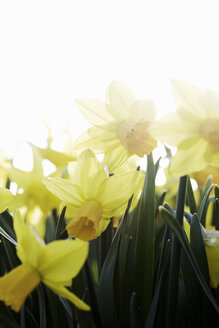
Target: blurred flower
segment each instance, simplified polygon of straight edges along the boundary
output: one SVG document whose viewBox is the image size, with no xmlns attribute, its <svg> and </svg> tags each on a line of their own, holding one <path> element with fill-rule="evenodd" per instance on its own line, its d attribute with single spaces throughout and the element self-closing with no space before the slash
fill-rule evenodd
<svg viewBox="0 0 219 328">
<path fill-rule="evenodd" d="M 213 167 L 207 167 L 207 168 L 201 171 L 199 171 L 193 174 L 192 176 L 197 182 L 200 187 L 204 187 L 205 184 L 208 177 L 211 176 L 212 176 L 212 183 L 219 185 L 219 168 Z"/>
<path fill-rule="evenodd" d="M 11 160 L 8 159 L 4 152 L 0 150 L 0 185 L 1 187 L 5 187 L 8 179 L 8 175 L 7 170 L 11 165 Z"/>
<path fill-rule="evenodd" d="M 42 180 L 43 176 L 42 158 L 37 148 L 32 145 L 33 159 L 33 170 L 30 172 L 23 171 L 14 167 L 8 167 L 8 176 L 11 182 L 15 182 L 18 186 L 17 195 L 16 199 L 18 208 L 22 208 L 28 222 L 34 225 L 37 229 L 41 236 L 43 236 L 45 228 L 45 219 L 50 211 L 56 208 L 59 208 L 60 203 L 59 199 L 55 197 L 52 193 L 50 193 L 43 183 Z"/>
<path fill-rule="evenodd" d="M 209 90 L 203 91 L 188 83 L 178 80 L 173 80 L 172 83 L 178 106 L 178 111 L 169 114 L 152 126 L 148 131 L 152 133 L 162 141 L 172 145 L 177 146 L 178 150 L 171 163 L 171 174 L 178 176 L 188 174 L 202 170 L 208 167 L 209 165 L 219 167 L 219 95 Z"/>
<path fill-rule="evenodd" d="M 68 290 L 65 286 L 71 286 L 72 279 L 78 274 L 86 259 L 88 251 L 88 243 L 78 240 L 61 240 L 52 242 L 46 246 L 44 243 L 31 227 L 24 223 L 18 211 L 14 216 L 14 228 L 16 233 L 18 245 L 17 248 L 17 254 L 22 263 L 11 271 L 0 278 L 0 300 L 5 302 L 7 306 L 11 306 L 14 311 L 19 312 L 27 296 L 42 282 L 57 294 L 67 299 L 73 303 L 79 308 L 83 310 L 90 310 L 89 306 Z"/>
<path fill-rule="evenodd" d="M 47 129 L 48 134 L 47 141 L 47 145 L 45 148 L 41 148 L 29 143 L 31 146 L 36 148 L 42 157 L 43 159 L 47 159 L 48 160 L 55 165 L 57 170 L 56 171 L 53 175 L 59 176 L 64 173 L 69 161 L 76 161 L 78 156 L 79 152 L 74 149 L 72 136 L 68 128 L 67 128 L 62 132 L 62 136 L 64 136 L 64 143 L 61 148 L 61 151 L 55 150 L 53 147 L 53 143 L 54 141 L 60 143 L 62 138 L 59 136 L 53 137 L 52 134 L 51 130 L 49 126 L 45 121 L 44 123 Z"/>
<path fill-rule="evenodd" d="M 157 145 L 156 141 L 148 130 L 155 118 L 156 111 L 152 100 L 138 100 L 137 102 L 135 97 L 128 88 L 121 83 L 113 81 L 110 85 L 106 94 L 106 103 L 97 100 L 87 99 L 76 101 L 82 114 L 83 114 L 89 123 L 93 125 L 88 131 L 78 138 L 75 143 L 76 147 L 90 148 L 105 154 L 104 163 L 108 165 L 109 172 L 112 173 L 120 166 L 124 164 L 129 157 L 135 154 L 142 158 L 146 154 L 150 154 Z"/>
<path fill-rule="evenodd" d="M 67 180 L 60 178 L 45 178 L 44 182 L 48 189 L 64 202 L 61 206 L 67 206 L 66 215 L 73 218 L 66 228 L 69 235 L 77 237 L 83 240 L 91 240 L 97 238 L 106 228 L 110 221 L 111 217 L 123 214 L 127 205 L 128 201 L 135 189 L 135 184 L 139 173 L 135 170 L 108 177 L 106 172 L 93 153 L 89 150 L 85 150 L 79 157 L 77 164 L 70 162 L 69 169 L 71 180 Z"/>
</svg>

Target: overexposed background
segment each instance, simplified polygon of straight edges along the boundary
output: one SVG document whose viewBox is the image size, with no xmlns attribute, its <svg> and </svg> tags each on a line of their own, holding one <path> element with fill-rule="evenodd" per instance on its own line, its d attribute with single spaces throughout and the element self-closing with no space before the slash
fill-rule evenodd
<svg viewBox="0 0 219 328">
<path fill-rule="evenodd" d="M 169 81 L 171 77 L 177 77 L 198 85 L 219 91 L 219 48 L 218 43 L 219 25 L 217 1 L 191 1 L 121 0 L 83 0 L 37 1 L 9 0 L 0 2 L 0 144 L 0 148 L 10 157 L 14 156 L 18 142 L 22 140 L 28 140 L 44 147 L 47 135 L 42 119 L 46 120 L 50 126 L 54 135 L 59 134 L 68 124 L 74 138 L 89 126 L 78 111 L 73 99 L 86 97 L 104 99 L 105 90 L 112 80 L 122 81 L 136 94 L 137 98 L 150 98 L 155 101 L 159 117 L 175 108 Z M 28 160 L 22 154 L 19 166 L 28 167 Z"/>
</svg>

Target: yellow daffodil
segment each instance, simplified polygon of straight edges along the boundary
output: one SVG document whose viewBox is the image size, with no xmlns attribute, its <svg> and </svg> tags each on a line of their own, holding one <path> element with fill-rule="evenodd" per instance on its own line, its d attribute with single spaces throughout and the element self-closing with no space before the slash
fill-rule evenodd
<svg viewBox="0 0 219 328">
<path fill-rule="evenodd" d="M 78 274 L 86 259 L 88 251 L 88 243 L 78 240 L 61 240 L 52 242 L 46 245 L 31 227 L 24 223 L 19 212 L 16 212 L 14 216 L 14 227 L 17 238 L 17 254 L 22 263 L 11 271 L 0 278 L 0 300 L 5 302 L 7 306 L 11 306 L 14 311 L 19 312 L 27 296 L 42 282 L 57 294 L 67 299 L 73 303 L 79 308 L 83 310 L 90 310 L 89 306 L 68 290 L 65 286 L 70 286 L 72 279 Z"/>
<path fill-rule="evenodd" d="M 45 178 L 44 182 L 47 187 L 54 195 L 62 200 L 63 206 L 67 206 L 67 216 L 74 217 L 66 228 L 69 235 L 85 240 L 91 240 L 97 238 L 105 229 L 113 216 L 118 216 L 124 213 L 128 200 L 134 192 L 138 174 L 136 170 L 129 172 L 108 177 L 106 172 L 91 150 L 85 150 L 79 157 L 77 164 L 73 163 L 69 165 L 71 180 L 67 180 L 60 178 Z"/>
<path fill-rule="evenodd" d="M 177 111 L 166 116 L 150 128 L 149 131 L 158 137 L 162 141 L 172 145 L 177 146 L 178 150 L 171 163 L 171 174 L 178 176 L 188 174 L 202 170 L 208 167 L 209 165 L 219 167 L 219 95 L 211 91 L 203 91 L 196 87 L 188 83 L 178 80 L 172 80 L 173 87 L 178 107 Z"/>
<path fill-rule="evenodd" d="M 42 235 L 44 234 L 45 223 L 45 219 L 50 211 L 55 208 L 59 207 L 60 203 L 59 199 L 49 192 L 45 186 L 42 181 L 43 176 L 42 158 L 38 150 L 32 145 L 33 157 L 33 170 L 30 172 L 23 171 L 14 167 L 10 167 L 8 170 L 8 176 L 11 182 L 15 182 L 18 186 L 18 188 L 22 189 L 21 193 L 16 195 L 18 197 L 19 194 L 19 202 L 18 207 L 23 209 L 25 213 L 27 221 L 35 225 L 39 233 Z"/>
<path fill-rule="evenodd" d="M 83 114 L 89 123 L 93 125 L 89 130 L 76 140 L 75 147 L 89 147 L 106 155 L 104 161 L 108 166 L 110 173 L 114 172 L 118 167 L 126 162 L 127 158 L 135 154 L 142 158 L 146 154 L 150 154 L 157 145 L 156 141 L 147 129 L 152 125 L 155 118 L 155 106 L 151 100 L 137 100 L 130 90 L 120 82 L 112 82 L 107 90 L 105 103 L 97 100 L 88 99 L 76 101 L 82 114 Z"/>
<path fill-rule="evenodd" d="M 19 207 L 23 205 L 23 200 L 21 195 L 13 195 L 11 191 L 5 188 L 1 187 L 0 188 L 0 213 L 4 212 L 5 210 L 9 209 L 9 211 L 13 212 Z"/>
</svg>

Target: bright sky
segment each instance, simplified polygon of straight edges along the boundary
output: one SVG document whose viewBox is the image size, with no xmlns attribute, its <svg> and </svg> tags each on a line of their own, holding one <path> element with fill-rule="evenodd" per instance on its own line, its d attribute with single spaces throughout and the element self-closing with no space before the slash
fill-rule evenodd
<svg viewBox="0 0 219 328">
<path fill-rule="evenodd" d="M 112 80 L 122 81 L 136 94 L 137 98 L 150 98 L 155 101 L 159 116 L 175 108 L 169 83 L 170 77 L 177 77 L 200 86 L 210 88 L 219 92 L 219 57 L 218 34 L 219 30 L 218 9 L 218 1 L 191 1 L 121 0 L 87 0 L 37 1 L 9 0 L 0 2 L 0 111 L 1 115 L 0 142 L 0 149 L 4 150 L 8 156 L 13 156 L 19 140 L 29 140 L 43 146 L 47 135 L 42 122 L 42 118 L 48 122 L 54 134 L 59 133 L 68 123 L 75 137 L 88 126 L 74 104 L 74 99 L 86 97 L 104 99 L 105 90 Z"/>
</svg>

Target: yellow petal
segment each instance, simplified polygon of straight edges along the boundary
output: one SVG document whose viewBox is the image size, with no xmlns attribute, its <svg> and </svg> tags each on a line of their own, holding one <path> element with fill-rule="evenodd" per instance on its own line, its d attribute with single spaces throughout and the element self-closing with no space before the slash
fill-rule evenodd
<svg viewBox="0 0 219 328">
<path fill-rule="evenodd" d="M 49 280 L 55 283 L 59 283 L 63 284 L 76 276 L 85 262 L 88 252 L 88 243 L 80 240 L 57 240 L 46 245 L 43 256 L 42 260 L 38 266 L 38 270 L 43 279 Z"/>
<path fill-rule="evenodd" d="M 17 267 L 2 277 L 0 279 L 0 300 L 5 302 L 6 305 L 11 307 L 14 311 L 19 312 L 26 298 L 39 284 L 41 279 L 39 273 L 33 268 L 27 264 L 22 264 Z"/>
<path fill-rule="evenodd" d="M 138 173 L 136 170 L 132 172 L 126 173 L 118 175 L 115 175 L 105 180 L 100 186 L 98 193 L 97 199 L 103 209 L 103 216 L 108 217 L 116 216 L 122 214 L 120 209 L 124 210 L 124 205 L 127 205 L 129 199 L 134 192 Z"/>
<path fill-rule="evenodd" d="M 14 227 L 17 238 L 18 245 L 17 248 L 17 254 L 20 259 L 23 263 L 27 263 L 31 265 L 33 267 L 37 269 L 40 258 L 41 258 L 44 246 L 44 243 L 40 238 L 33 230 L 30 226 L 25 223 L 20 214 L 19 211 L 16 211 L 13 218 L 14 222 Z"/>
<path fill-rule="evenodd" d="M 179 145 L 179 149 L 176 154 L 173 158 L 171 162 L 170 173 L 175 176 L 180 176 L 188 174 L 199 171 L 207 167 L 209 165 L 208 164 L 204 157 L 207 148 L 207 144 L 205 140 L 200 137 L 196 137 L 192 138 L 189 138 Z"/>
<path fill-rule="evenodd" d="M 66 154 L 62 152 L 56 151 L 48 147 L 49 148 L 42 149 L 44 148 L 37 148 L 40 153 L 42 157 L 47 159 L 51 162 L 58 167 L 60 167 L 67 166 L 69 161 L 76 161 L 76 156 Z"/>
<path fill-rule="evenodd" d="M 43 176 L 42 158 L 39 151 L 38 150 L 34 145 L 31 145 L 32 150 L 33 154 L 33 164 L 32 177 L 36 180 L 41 179 Z"/>
<path fill-rule="evenodd" d="M 204 105 L 205 103 L 205 99 L 204 92 L 195 86 L 191 84 L 177 79 L 174 79 L 170 82 L 172 82 L 173 90 L 177 103 L 179 107 L 189 108 L 191 112 L 195 114 L 196 116 L 198 112 L 200 117 L 204 118 L 208 117 L 208 115 L 206 109 Z"/>
<path fill-rule="evenodd" d="M 209 90 L 205 90 L 206 100 L 207 104 L 206 105 L 206 109 L 208 112 L 209 117 L 213 117 L 217 119 L 219 119 L 219 109 L 218 111 L 219 105 L 219 94 L 213 91 Z"/>
<path fill-rule="evenodd" d="M 130 115 L 131 111 L 131 107 L 136 100 L 136 99 L 132 92 L 123 84 L 119 82 L 113 81 L 110 85 L 106 93 L 106 101 L 110 106 L 110 114 L 117 120 L 126 120 Z"/>
<path fill-rule="evenodd" d="M 13 167 L 12 167 L 8 169 L 8 174 L 10 181 L 15 182 L 16 182 L 19 187 L 25 188 L 30 185 L 31 179 L 31 172 L 26 172 L 19 169 L 17 169 Z"/>
<path fill-rule="evenodd" d="M 89 130 L 85 132 L 80 135 L 75 141 L 73 145 L 75 149 L 85 149 L 89 148 L 93 149 L 97 152 L 104 152 L 104 150 L 106 146 L 105 141 L 99 139 L 97 140 L 94 135 L 94 137 L 91 137 L 91 135 L 89 133 L 90 130 L 94 128 L 90 128 Z"/>
<path fill-rule="evenodd" d="M 109 114 L 108 109 L 108 105 L 100 101 L 92 99 L 83 99 L 81 100 L 76 100 L 76 104 L 77 104 L 81 112 L 89 123 L 95 126 L 100 126 L 112 121 L 113 117 Z"/>
<path fill-rule="evenodd" d="M 209 269 L 211 284 L 214 287 L 212 288 L 217 288 L 219 284 L 219 247 L 215 247 L 207 246 L 205 247 L 206 251 L 207 257 Z"/>
<path fill-rule="evenodd" d="M 208 161 L 209 159 L 209 165 L 211 165 L 215 167 L 219 168 L 219 152 L 215 153 L 213 153 L 209 151 L 210 152 L 206 153 L 206 156 L 205 156 Z"/>
<path fill-rule="evenodd" d="M 140 121 L 154 121 L 155 119 L 156 113 L 156 109 L 154 104 L 152 100 L 145 99 L 143 100 L 139 100 L 134 103 L 131 108 L 131 115 L 130 120 L 133 121 L 139 122 Z"/>
<path fill-rule="evenodd" d="M 81 203 L 83 203 L 83 195 L 81 194 L 81 190 L 79 186 L 73 183 L 72 181 L 60 178 L 45 178 L 44 177 L 43 182 L 49 191 L 54 194 L 57 198 L 61 199 L 64 203 L 69 203 L 76 206 L 76 207 L 80 206 Z"/>
<path fill-rule="evenodd" d="M 98 225 L 101 219 L 103 212 L 102 208 L 101 207 L 98 202 L 93 200 L 94 201 L 88 201 L 83 204 L 77 211 L 75 216 L 72 220 L 67 226 L 66 229 L 68 233 L 69 236 L 73 236 L 83 240 L 88 241 L 97 238 L 98 234 Z"/>
<path fill-rule="evenodd" d="M 74 173 L 72 177 L 72 181 L 80 186 L 82 192 L 86 199 L 95 199 L 96 197 L 97 190 L 99 186 L 106 177 L 106 173 L 104 169 L 100 164 L 95 155 L 91 150 L 87 149 L 79 156 L 76 168 Z"/>
<path fill-rule="evenodd" d="M 74 294 L 72 293 L 66 288 L 62 285 L 57 284 L 53 283 L 48 280 L 43 280 L 43 283 L 49 287 L 51 289 L 57 294 L 62 297 L 67 299 L 70 301 L 78 308 L 85 311 L 89 311 L 90 310 L 90 306 L 89 306 L 80 299 Z"/>
<path fill-rule="evenodd" d="M 114 143 L 108 146 L 106 150 L 105 149 L 105 154 L 104 159 L 102 164 L 107 166 L 109 173 L 113 173 L 115 172 L 127 163 L 127 161 L 130 155 L 127 151 L 125 147 L 122 146 L 119 140 Z"/>
<path fill-rule="evenodd" d="M 14 199 L 14 197 L 12 193 L 7 189 L 2 187 L 0 187 L 0 213 L 4 212 L 6 209 L 10 207 Z"/>
<path fill-rule="evenodd" d="M 148 132 L 153 136 L 157 138 L 162 142 L 167 143 L 171 145 L 176 146 L 186 138 L 188 138 L 197 135 L 197 133 L 196 128 L 194 131 L 194 127 L 195 126 L 190 123 L 186 123 L 182 122 L 178 112 L 174 112 L 170 114 L 169 114 L 164 117 L 159 121 L 155 122 L 152 122 L 150 126 L 148 128 Z"/>
</svg>

